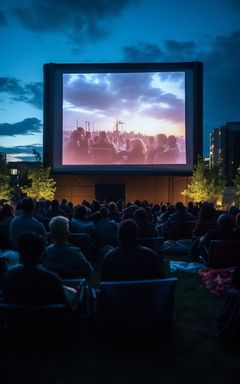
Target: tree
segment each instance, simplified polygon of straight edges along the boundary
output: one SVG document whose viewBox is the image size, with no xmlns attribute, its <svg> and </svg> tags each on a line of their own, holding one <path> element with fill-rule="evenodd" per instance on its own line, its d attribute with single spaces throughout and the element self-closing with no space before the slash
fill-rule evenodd
<svg viewBox="0 0 240 384">
<path fill-rule="evenodd" d="M 0 164 L 0 200 L 4 200 L 8 201 L 11 200 L 13 190 L 11 186 L 11 178 L 9 172 L 9 170 L 5 164 Z"/>
<path fill-rule="evenodd" d="M 22 192 L 26 194 L 29 197 L 36 199 L 37 201 L 41 199 L 52 200 L 55 198 L 56 187 L 56 183 L 53 178 L 50 177 L 51 171 L 51 167 L 45 168 L 41 163 L 37 163 L 28 171 L 27 178 L 29 182 L 29 186 L 24 186 L 20 188 Z"/>
<path fill-rule="evenodd" d="M 199 158 L 197 163 L 194 167 L 193 175 L 191 181 L 187 186 L 187 189 L 182 192 L 183 196 L 188 196 L 193 202 L 210 201 L 215 202 L 218 197 L 223 194 L 225 187 L 225 180 L 220 170 L 221 169 L 219 165 L 216 165 L 210 168 L 204 163 L 203 159 Z"/>
<path fill-rule="evenodd" d="M 233 181 L 236 188 L 237 189 L 235 193 L 239 204 L 240 196 L 240 167 L 238 167 L 237 171 L 238 173 L 236 175 L 234 180 Z"/>
</svg>

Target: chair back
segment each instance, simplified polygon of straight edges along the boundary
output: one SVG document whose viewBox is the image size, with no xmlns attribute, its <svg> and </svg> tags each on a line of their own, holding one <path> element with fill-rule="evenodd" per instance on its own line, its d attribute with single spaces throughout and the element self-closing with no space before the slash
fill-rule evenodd
<svg viewBox="0 0 240 384">
<path fill-rule="evenodd" d="M 209 251 L 208 259 L 208 263 L 209 267 L 220 268 L 225 268 L 233 266 L 240 266 L 240 241 L 228 240 L 220 241 L 222 240 L 211 240 Z"/>
<path fill-rule="evenodd" d="M 98 325 L 108 331 L 120 331 L 121 333 L 126 331 L 135 332 L 143 332 L 150 333 L 154 330 L 159 333 L 169 330 L 171 325 L 175 287 L 177 280 L 176 278 L 168 278 L 164 279 L 125 281 L 101 282 L 100 286 L 99 305 L 99 310 L 97 316 Z"/>
<path fill-rule="evenodd" d="M 53 332 L 56 332 L 62 329 L 70 318 L 70 310 L 67 304 L 36 305 L 38 306 L 12 304 L 1 302 L 0 305 L 0 313 L 2 313 L 2 317 L 1 321 L 6 325 L 9 331 L 19 334 L 24 335 L 33 335 L 35 338 L 38 335 L 49 334 Z"/>
<path fill-rule="evenodd" d="M 195 221 L 184 221 L 182 222 L 172 222 L 168 223 L 168 235 L 169 239 L 174 240 L 188 239 L 192 239 L 192 233 L 196 223 Z"/>
</svg>

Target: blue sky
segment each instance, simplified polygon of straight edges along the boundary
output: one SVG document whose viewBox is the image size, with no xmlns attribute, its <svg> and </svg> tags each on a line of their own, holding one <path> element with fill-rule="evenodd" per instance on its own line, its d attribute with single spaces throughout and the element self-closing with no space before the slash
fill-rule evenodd
<svg viewBox="0 0 240 384">
<path fill-rule="evenodd" d="M 239 69 L 240 57 L 240 0 L 234 0 L 173 0 L 169 1 L 155 0 L 32 0 L 25 1 L 9 0 L 0 4 L 0 33 L 1 49 L 0 72 L 0 151 L 7 152 L 9 160 L 32 160 L 32 149 L 42 150 L 42 117 L 43 65 L 48 62 L 65 63 L 143 61 L 204 61 L 204 154 L 208 155 L 210 130 L 223 124 L 228 121 L 240 121 L 240 73 Z"/>
</svg>

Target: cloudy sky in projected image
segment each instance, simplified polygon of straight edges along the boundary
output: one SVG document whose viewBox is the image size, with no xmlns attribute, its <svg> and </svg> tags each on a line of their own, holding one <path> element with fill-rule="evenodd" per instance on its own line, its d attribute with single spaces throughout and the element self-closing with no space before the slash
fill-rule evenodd
<svg viewBox="0 0 240 384">
<path fill-rule="evenodd" d="M 104 130 L 108 131 L 112 131 L 116 129 L 115 124 L 118 119 L 124 124 L 123 130 L 130 131 L 147 135 L 155 135 L 159 133 L 173 134 L 177 136 L 185 135 L 185 93 L 184 89 L 185 85 L 185 73 L 181 72 L 167 72 L 163 73 L 123 73 L 89 74 L 67 74 L 63 75 L 63 98 L 64 100 L 63 123 L 65 131 L 73 131 L 76 127 L 76 120 L 82 127 L 87 120 L 93 128 L 98 131 Z"/>
<path fill-rule="evenodd" d="M 32 149 L 42 150 L 43 97 L 43 65 L 48 62 L 63 63 L 112 62 L 147 62 L 190 61 L 196 60 L 204 62 L 204 153 L 208 156 L 209 138 L 210 130 L 228 121 L 240 121 L 239 101 L 240 97 L 240 0 L 234 0 L 173 0 L 168 2 L 161 0 L 30 0 L 22 1 L 10 0 L 0 3 L 0 36 L 1 44 L 0 79 L 0 151 L 8 152 L 8 159 L 32 160 Z"/>
</svg>

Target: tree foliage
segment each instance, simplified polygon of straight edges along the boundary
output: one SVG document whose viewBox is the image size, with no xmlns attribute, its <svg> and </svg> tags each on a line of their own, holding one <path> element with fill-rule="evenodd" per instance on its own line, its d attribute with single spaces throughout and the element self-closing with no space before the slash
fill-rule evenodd
<svg viewBox="0 0 240 384">
<path fill-rule="evenodd" d="M 233 181 L 236 188 L 236 193 L 235 191 L 238 201 L 240 201 L 240 166 L 237 171 L 238 171 L 238 172 L 235 177 L 235 179 Z"/>
<path fill-rule="evenodd" d="M 9 172 L 9 170 L 5 164 L 0 164 L 0 200 L 4 200 L 8 201 L 11 200 L 13 190 L 11 186 L 11 180 Z"/>
<path fill-rule="evenodd" d="M 220 170 L 219 165 L 216 165 L 211 168 L 208 167 L 200 157 L 194 169 L 192 178 L 190 183 L 188 184 L 186 189 L 181 193 L 185 196 L 188 196 L 193 202 L 210 201 L 215 202 L 217 198 L 223 194 L 225 187 L 225 180 Z"/>
<path fill-rule="evenodd" d="M 45 168 L 41 163 L 36 163 L 28 172 L 27 177 L 29 184 L 28 186 L 26 185 L 20 188 L 22 192 L 26 194 L 29 197 L 36 199 L 37 201 L 41 199 L 52 200 L 55 198 L 56 187 L 56 183 L 53 178 L 51 178 L 51 167 Z"/>
</svg>

